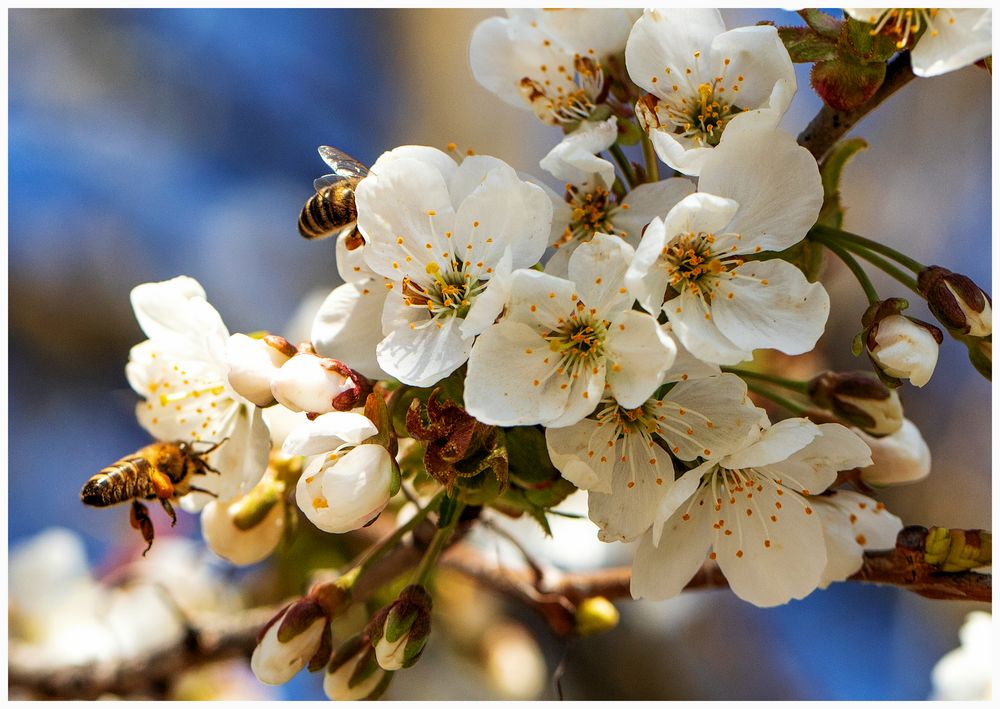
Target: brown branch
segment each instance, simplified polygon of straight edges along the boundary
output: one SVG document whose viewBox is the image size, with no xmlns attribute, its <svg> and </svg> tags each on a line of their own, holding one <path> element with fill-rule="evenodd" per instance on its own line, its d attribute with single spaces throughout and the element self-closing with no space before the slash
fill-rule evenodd
<svg viewBox="0 0 1000 709">
<path fill-rule="evenodd" d="M 531 571 L 503 569 L 485 561 L 479 554 L 464 545 L 450 551 L 442 560 L 443 566 L 467 576 L 484 586 L 538 611 L 557 635 L 567 636 L 576 632 L 575 610 L 577 605 L 587 597 L 602 596 L 610 600 L 630 599 L 630 568 L 622 567 L 581 573 L 549 574 L 535 585 Z M 901 532 L 894 550 L 865 553 L 861 570 L 850 577 L 848 581 L 896 586 L 929 598 L 991 602 L 991 574 L 968 571 L 953 573 L 943 573 L 938 565 L 927 563 L 925 547 L 929 530 L 922 527 L 908 527 Z M 728 583 L 716 563 L 707 561 L 684 589 L 688 590 L 725 587 Z M 978 532 L 964 532 L 968 536 L 978 538 Z"/>
<path fill-rule="evenodd" d="M 798 143 L 809 150 L 819 162 L 833 145 L 859 121 L 871 111 L 914 78 L 911 66 L 909 52 L 903 52 L 888 63 L 885 79 L 873 96 L 864 105 L 849 111 L 839 111 L 825 104 L 822 108 L 798 137 Z"/>
</svg>

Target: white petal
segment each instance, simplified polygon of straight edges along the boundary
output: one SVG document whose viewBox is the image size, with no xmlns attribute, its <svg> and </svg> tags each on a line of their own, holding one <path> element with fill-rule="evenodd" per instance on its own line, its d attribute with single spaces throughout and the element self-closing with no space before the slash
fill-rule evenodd
<svg viewBox="0 0 1000 709">
<path fill-rule="evenodd" d="M 992 9 L 954 9 L 942 8 L 934 22 L 933 30 L 927 29 L 911 52 L 913 71 L 917 76 L 931 77 L 970 65 L 992 53 Z"/>
<path fill-rule="evenodd" d="M 889 435 L 877 438 L 869 435 L 859 429 L 851 429 L 870 447 L 873 463 L 861 470 L 862 480 L 869 485 L 880 486 L 901 484 L 913 482 L 923 479 L 931 473 L 931 454 L 928 446 L 917 427 L 908 419 L 904 418 L 900 429 Z"/>
<path fill-rule="evenodd" d="M 740 208 L 726 230 L 742 236 L 740 253 L 747 253 L 759 246 L 762 250 L 782 250 L 800 241 L 816 221 L 823 199 L 823 190 L 816 161 L 806 149 L 798 145 L 793 137 L 781 130 L 774 129 L 770 121 L 761 119 L 773 114 L 763 113 L 747 113 L 736 117 L 727 125 L 720 144 L 706 159 L 701 171 L 698 190 L 736 200 Z"/>
<path fill-rule="evenodd" d="M 589 495 L 589 517 L 600 529 L 598 536 L 603 541 L 610 542 L 619 541 L 628 542 L 635 539 L 651 527 L 661 500 L 673 484 L 673 468 L 668 454 L 656 445 L 651 448 L 637 436 L 628 437 L 630 445 L 621 453 L 630 459 L 622 463 L 619 458 L 614 468 L 613 488 L 608 495 L 592 490 Z"/>
<path fill-rule="evenodd" d="M 721 371 L 717 365 L 702 361 L 689 352 L 680 342 L 678 338 L 674 335 L 672 325 L 668 323 L 661 326 L 674 342 L 677 352 L 673 365 L 664 375 L 664 382 L 676 382 L 693 380 L 718 375 Z"/>
<path fill-rule="evenodd" d="M 723 66 L 727 82 L 739 86 L 739 92 L 728 97 L 743 109 L 753 109 L 768 106 L 780 115 L 784 112 L 796 88 L 795 73 L 789 54 L 778 35 L 777 28 L 773 26 L 748 26 L 727 31 L 715 37 L 711 46 L 712 57 L 716 66 Z M 784 83 L 778 102 L 771 100 L 775 85 L 779 81 Z M 723 63 L 724 59 L 731 60 L 727 68 Z"/>
<path fill-rule="evenodd" d="M 760 439 L 724 459 L 721 465 L 730 470 L 760 467 L 784 461 L 797 452 L 803 449 L 823 433 L 820 427 L 805 418 L 793 418 L 780 421 L 764 431 Z"/>
<path fill-rule="evenodd" d="M 428 320 L 395 329 L 376 347 L 376 355 L 381 368 L 405 384 L 420 387 L 430 386 L 452 373 L 466 361 L 470 352 L 473 339 L 463 337 L 460 329 L 461 319 L 452 316 L 439 318 L 435 323 Z"/>
<path fill-rule="evenodd" d="M 826 564 L 826 554 L 822 525 L 817 513 L 806 514 L 808 503 L 794 493 L 777 496 L 774 486 L 760 486 L 764 489 L 749 488 L 732 493 L 735 503 L 723 498 L 720 517 L 725 523 L 716 533 L 714 545 L 718 563 L 734 593 L 742 599 L 761 607 L 780 605 L 792 599 L 803 598 L 817 587 Z M 777 521 L 770 521 L 769 514 L 777 517 Z"/>
<path fill-rule="evenodd" d="M 827 553 L 827 565 L 824 571 L 821 587 L 826 587 L 829 583 L 846 579 L 861 568 L 863 561 L 863 552 L 867 549 L 889 549 L 895 546 L 896 538 L 903 525 L 900 519 L 886 510 L 884 505 L 856 492 L 839 490 L 825 496 L 812 498 L 812 502 L 822 521 Z"/>
<path fill-rule="evenodd" d="M 451 263 L 441 255 L 449 249 L 444 234 L 453 229 L 454 215 L 445 178 L 435 166 L 410 158 L 398 158 L 390 162 L 376 174 L 369 175 L 357 187 L 358 226 L 365 238 L 364 259 L 373 271 L 393 280 L 400 280 L 404 274 L 427 274 L 427 264 L 436 263 L 443 269 Z"/>
<path fill-rule="evenodd" d="M 296 492 L 296 502 L 309 520 L 321 530 L 333 533 L 343 533 L 359 528 L 376 517 L 389 502 L 392 477 L 392 458 L 382 446 L 367 444 L 353 448 L 327 468 L 324 458 L 318 458 L 311 462 L 300 478 Z"/>
<path fill-rule="evenodd" d="M 568 268 L 569 278 L 577 287 L 577 292 L 587 308 L 596 309 L 598 317 L 610 319 L 618 312 L 629 307 L 634 299 L 622 286 L 624 277 L 635 251 L 620 237 L 598 233 L 589 241 L 582 244 L 575 250 L 570 258 Z"/>
<path fill-rule="evenodd" d="M 634 25 L 628 38 L 625 55 L 628 73 L 634 82 L 647 91 L 663 97 L 668 85 L 667 76 L 683 77 L 685 68 L 696 68 L 695 52 L 707 53 L 714 37 L 726 30 L 718 10 L 699 9 L 687 10 L 670 8 L 664 9 L 646 10 Z M 669 68 L 670 75 L 664 71 Z"/>
<path fill-rule="evenodd" d="M 682 514 L 679 510 L 666 524 L 659 546 L 653 546 L 651 532 L 643 536 L 636 551 L 633 564 L 630 588 L 633 598 L 646 598 L 652 600 L 663 600 L 678 595 L 703 564 L 712 542 L 712 530 L 709 515 L 695 512 L 686 520 L 682 520 Z"/>
<path fill-rule="evenodd" d="M 310 337 L 318 354 L 339 360 L 369 378 L 382 379 L 388 376 L 378 364 L 375 354 L 377 345 L 383 338 L 382 328 L 371 325 L 380 321 L 388 291 L 381 277 L 347 284 L 335 288 L 323 302 L 316 315 Z"/>
<path fill-rule="evenodd" d="M 624 284 L 632 295 L 646 311 L 654 315 L 658 315 L 662 306 L 664 294 L 669 284 L 669 274 L 659 263 L 661 252 L 669 240 L 663 220 L 655 217 L 649 224 L 644 233 L 624 278 Z"/>
<path fill-rule="evenodd" d="M 459 167 L 456 161 L 448 154 L 436 148 L 417 145 L 404 145 L 383 153 L 371 167 L 371 173 L 376 176 L 388 168 L 390 164 L 398 160 L 414 160 L 426 164 L 441 174 L 447 184 Z"/>
<path fill-rule="evenodd" d="M 612 478 L 614 469 L 616 433 L 613 426 L 603 425 L 591 419 L 584 419 L 571 426 L 546 429 L 546 445 L 552 463 L 559 470 L 563 477 L 582 489 L 610 493 L 612 489 Z"/>
<path fill-rule="evenodd" d="M 147 337 L 186 355 L 220 362 L 224 361 L 226 344 L 229 334 L 218 312 L 207 302 L 203 288 L 195 279 L 185 276 L 180 276 L 167 281 L 142 284 L 133 288 L 130 297 L 137 321 Z"/>
<path fill-rule="evenodd" d="M 511 246 L 514 268 L 531 267 L 541 259 L 549 239 L 553 205 L 543 190 L 536 186 L 520 180 L 514 170 L 502 163 L 485 172 L 480 169 L 492 163 L 476 162 L 476 155 L 465 160 L 455 179 L 479 179 L 478 185 L 459 205 L 455 216 L 453 246 L 451 257 L 463 260 L 470 271 L 482 278 L 488 278 L 507 247 Z"/>
<path fill-rule="evenodd" d="M 696 357 L 708 362 L 729 365 L 752 359 L 752 349 L 740 347 L 727 338 L 720 330 L 703 300 L 686 289 L 677 297 L 672 299 L 663 306 L 663 312 L 667 315 L 674 333 L 685 347 Z"/>
<path fill-rule="evenodd" d="M 751 434 L 756 434 L 763 412 L 754 405 L 747 395 L 746 384 L 737 375 L 728 374 L 679 383 L 666 394 L 661 402 L 657 402 L 654 412 L 657 417 L 666 417 L 660 424 L 660 435 L 667 441 L 675 455 L 684 460 L 693 460 L 699 457 L 720 457 L 731 453 L 744 445 Z"/>
<path fill-rule="evenodd" d="M 830 423 L 817 426 L 821 435 L 786 459 L 760 468 L 780 481 L 783 485 L 806 494 L 816 494 L 823 491 L 835 481 L 837 471 L 869 465 L 871 460 L 869 448 L 858 436 L 842 425 Z"/>
<path fill-rule="evenodd" d="M 562 139 L 539 163 L 542 168 L 561 181 L 570 183 L 588 191 L 598 186 L 609 187 L 613 184 L 615 177 L 614 165 L 595 154 L 609 148 L 618 138 L 617 119 L 613 116 L 605 121 L 597 122 L 583 121 L 578 129 Z"/>
<path fill-rule="evenodd" d="M 547 342 L 532 327 L 508 318 L 488 329 L 478 337 L 470 355 L 464 393 L 465 405 L 469 414 L 484 423 L 503 426 L 533 425 L 555 418 L 565 409 L 566 395 L 549 376 L 555 365 L 551 362 L 552 354 Z"/>
<path fill-rule="evenodd" d="M 676 348 L 672 340 L 659 326 L 653 317 L 645 313 L 629 310 L 622 313 L 609 326 L 606 344 L 606 355 L 608 362 L 608 383 L 617 402 L 625 408 L 635 408 L 642 405 L 660 385 L 664 375 L 673 362 L 676 355 Z"/>
<path fill-rule="evenodd" d="M 361 282 L 376 275 L 368 267 L 364 259 L 365 246 L 348 249 L 347 244 L 348 239 L 354 231 L 354 227 L 346 228 L 338 235 L 335 246 L 338 274 L 345 283 Z"/>
<path fill-rule="evenodd" d="M 367 417 L 357 413 L 336 411 L 323 414 L 292 430 L 286 438 L 282 448 L 282 453 L 287 456 L 307 456 L 330 452 L 345 444 L 356 445 L 379 432 L 376 427 Z"/>
<path fill-rule="evenodd" d="M 529 108 L 529 104 L 522 95 L 519 87 L 521 79 L 526 77 L 541 81 L 553 82 L 547 87 L 554 93 L 559 86 L 567 93 L 576 90 L 571 74 L 557 72 L 553 69 L 561 65 L 572 66 L 573 56 L 553 42 L 546 47 L 544 34 L 530 27 L 527 22 L 498 17 L 492 17 L 482 22 L 474 29 L 470 43 L 469 56 L 472 73 L 477 82 L 509 104 L 521 108 Z M 541 71 L 542 66 L 547 67 L 547 71 Z"/>
<path fill-rule="evenodd" d="M 543 334 L 557 329 L 575 309 L 575 305 L 579 297 L 575 286 L 571 281 L 528 269 L 518 269 L 512 273 L 511 288 L 506 319 L 512 320 L 529 325 Z"/>
<path fill-rule="evenodd" d="M 592 9 L 561 8 L 542 10 L 539 23 L 544 30 L 571 53 L 590 54 L 590 49 L 597 57 L 620 52 L 624 49 L 631 27 L 641 12 L 637 9 Z"/>
<path fill-rule="evenodd" d="M 626 240 L 634 247 L 639 244 L 643 229 L 655 217 L 664 217 L 681 200 L 695 191 L 695 184 L 686 178 L 674 177 L 654 183 L 640 185 L 626 195 L 619 209 L 613 216 L 615 230 L 626 232 Z"/>
<path fill-rule="evenodd" d="M 664 526 L 669 520 L 688 514 L 696 513 L 698 508 L 703 508 L 702 512 L 707 512 L 707 489 L 698 490 L 704 474 L 714 469 L 716 465 L 716 461 L 708 461 L 686 472 L 677 479 L 660 502 L 654 518 L 652 529 L 652 543 L 658 546 L 661 541 Z M 677 521 L 687 521 L 681 519 Z"/>
<path fill-rule="evenodd" d="M 567 384 L 564 408 L 559 415 L 542 422 L 545 426 L 553 428 L 575 424 L 591 413 L 600 401 L 605 388 L 606 378 L 605 362 L 601 361 L 590 369 L 584 369 L 576 379 L 571 379 L 568 375 L 552 377 L 547 387 L 555 395 L 556 386 L 560 388 Z"/>
<path fill-rule="evenodd" d="M 830 308 L 829 296 L 821 283 L 810 283 L 797 267 L 780 259 L 747 262 L 722 277 L 712 302 L 712 316 L 721 333 L 738 347 L 748 350 L 767 347 L 777 349 L 787 354 L 800 354 L 810 351 L 824 331 Z"/>
</svg>

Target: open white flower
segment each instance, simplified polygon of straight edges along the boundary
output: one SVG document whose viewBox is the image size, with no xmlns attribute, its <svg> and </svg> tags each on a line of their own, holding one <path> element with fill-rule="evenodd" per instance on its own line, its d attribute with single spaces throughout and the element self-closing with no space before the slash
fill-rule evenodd
<svg viewBox="0 0 1000 709">
<path fill-rule="evenodd" d="M 681 342 L 698 358 L 721 364 L 733 364 L 751 358 L 754 348 L 775 348 L 790 355 L 810 351 L 824 329 L 829 310 L 829 298 L 821 283 L 810 283 L 799 269 L 784 260 L 746 261 L 747 257 L 765 251 L 780 251 L 800 241 L 815 221 L 824 197 L 816 160 L 788 134 L 748 117 L 730 125 L 721 143 L 705 160 L 697 192 L 681 200 L 663 219 L 654 219 L 646 229 L 624 281 L 644 309 L 653 314 L 665 312 Z"/>
<path fill-rule="evenodd" d="M 640 11 L 629 9 L 564 9 L 558 10 L 522 9 L 508 11 L 508 18 L 492 17 L 480 23 L 473 32 L 469 56 L 473 75 L 477 82 L 507 103 L 520 108 L 531 108 L 539 119 L 550 124 L 571 123 L 588 117 L 595 106 L 602 101 L 606 90 L 606 79 L 602 63 L 607 57 L 623 50 L 630 28 Z"/>
<path fill-rule="evenodd" d="M 806 596 L 820 584 L 827 564 L 823 526 L 808 496 L 825 490 L 836 478 L 836 471 L 866 465 L 870 460 L 868 447 L 858 437 L 839 424 L 816 425 L 805 419 L 786 419 L 766 430 L 757 441 L 721 459 L 708 461 L 682 475 L 662 501 L 652 528 L 642 539 L 634 560 L 631 586 L 632 596 L 663 600 L 677 595 L 701 566 L 706 556 L 717 561 L 735 595 L 758 606 L 772 606 Z"/>
<path fill-rule="evenodd" d="M 205 476 L 196 484 L 224 501 L 245 494 L 260 480 L 267 466 L 270 439 L 259 408 L 234 391 L 228 381 L 227 345 L 229 334 L 219 314 L 207 301 L 201 285 L 191 277 L 182 276 L 163 282 L 142 284 L 132 290 L 131 300 L 138 322 L 149 339 L 132 348 L 126 370 L 129 383 L 145 400 L 137 405 L 137 418 L 143 427 L 158 440 L 222 445 L 207 455 L 207 462 L 221 474 Z M 198 511 L 213 498 L 204 492 L 192 492 L 180 499 L 181 506 L 188 511 Z"/>
<path fill-rule="evenodd" d="M 694 191 L 694 184 L 686 178 L 673 178 L 638 186 L 619 200 L 611 190 L 615 177 L 614 166 L 596 154 L 610 147 L 617 138 L 616 118 L 612 117 L 602 122 L 586 122 L 566 137 L 541 160 L 540 166 L 566 183 L 565 199 L 560 199 L 553 192 L 554 204 L 552 230 L 556 240 L 553 246 L 557 249 L 546 265 L 545 272 L 565 278 L 570 256 L 579 244 L 590 240 L 597 233 L 618 235 L 634 247 L 638 245 L 642 230 L 654 217 L 663 216 L 684 197 Z"/>
<path fill-rule="evenodd" d="M 846 8 L 845 12 L 856 20 L 873 24 L 872 34 L 881 33 L 897 37 L 897 48 L 905 48 L 913 36 L 920 35 L 911 51 L 911 62 L 914 74 L 923 77 L 937 76 L 969 65 L 992 54 L 992 10 L 988 8 Z"/>
<path fill-rule="evenodd" d="M 667 164 L 684 174 L 698 175 L 732 119 L 744 111 L 766 112 L 766 119 L 772 127 L 777 125 L 796 90 L 795 74 L 790 57 L 773 26 L 743 27 L 726 31 L 718 9 L 654 9 L 646 11 L 633 27 L 626 47 L 626 61 L 629 75 L 636 84 L 651 93 L 637 103 L 636 114 L 648 134 L 659 157 Z"/>
<path fill-rule="evenodd" d="M 677 354 L 673 342 L 651 316 L 630 309 L 633 299 L 620 284 L 634 250 L 619 238 L 600 233 L 575 251 L 569 261 L 569 281 L 532 270 L 517 270 L 513 275 L 506 317 L 479 336 L 470 356 L 464 395 L 467 412 L 484 423 L 504 426 L 542 424 L 550 427 L 571 426 L 593 411 L 603 397 L 606 383 L 617 401 L 627 407 L 639 407 L 655 390 Z"/>
<path fill-rule="evenodd" d="M 660 501 L 674 484 L 674 469 L 670 455 L 657 441 L 662 440 L 679 459 L 689 461 L 699 458 L 718 458 L 735 451 L 752 435 L 758 435 L 762 412 L 749 400 L 745 383 L 734 374 L 679 382 L 661 398 L 651 398 L 638 407 L 626 409 L 609 396 L 594 419 L 585 419 L 569 427 L 546 429 L 546 440 L 550 457 L 563 476 L 581 488 L 589 490 L 589 517 L 600 528 L 599 537 L 604 541 L 631 541 L 647 530 L 653 523 Z"/>
<path fill-rule="evenodd" d="M 903 527 L 902 521 L 886 509 L 884 504 L 859 493 L 846 490 L 837 490 L 827 495 L 810 497 L 810 501 L 818 512 L 823 525 L 824 537 L 826 541 L 827 566 L 824 570 L 820 588 L 826 588 L 831 582 L 844 580 L 859 570 L 862 566 L 864 551 L 890 549 L 895 547 L 897 535 Z"/>
<path fill-rule="evenodd" d="M 450 156 L 433 148 L 407 146 L 383 154 L 372 168 L 372 173 L 357 187 L 358 225 L 365 237 L 364 258 L 369 269 L 391 281 L 382 316 L 384 338 L 376 350 L 378 363 L 385 372 L 412 386 L 430 386 L 465 363 L 475 336 L 492 324 L 503 308 L 511 269 L 533 266 L 542 257 L 551 226 L 552 204 L 542 189 L 519 179 L 515 171 L 500 160 L 486 156 L 471 156 L 458 165 Z"/>
<path fill-rule="evenodd" d="M 399 482 L 393 459 L 384 446 L 363 442 L 378 432 L 374 424 L 365 416 L 350 412 L 329 412 L 291 431 L 285 441 L 282 450 L 283 454 L 311 456 L 297 484 L 296 501 L 307 518 L 322 531 L 340 533 L 360 528 L 375 518 L 384 509 Z"/>
</svg>

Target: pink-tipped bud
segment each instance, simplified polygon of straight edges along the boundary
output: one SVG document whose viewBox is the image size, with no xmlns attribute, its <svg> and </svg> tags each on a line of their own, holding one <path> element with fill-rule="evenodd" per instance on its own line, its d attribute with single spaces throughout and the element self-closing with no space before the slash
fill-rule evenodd
<svg viewBox="0 0 1000 709">
<path fill-rule="evenodd" d="M 293 411 L 303 411 L 320 414 L 337 410 L 335 400 L 343 394 L 354 390 L 356 385 L 347 374 L 329 365 L 335 360 L 329 360 L 310 353 L 302 352 L 294 356 L 279 369 L 272 379 L 271 390 L 275 399 L 284 406 Z"/>
</svg>

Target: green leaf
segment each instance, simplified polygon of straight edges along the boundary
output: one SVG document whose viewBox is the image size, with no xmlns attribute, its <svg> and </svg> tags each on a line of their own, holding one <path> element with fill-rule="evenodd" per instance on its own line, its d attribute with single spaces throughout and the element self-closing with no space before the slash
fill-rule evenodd
<svg viewBox="0 0 1000 709">
<path fill-rule="evenodd" d="M 867 149 L 868 145 L 863 138 L 852 138 L 837 143 L 829 152 L 820 166 L 820 171 L 824 192 L 824 202 L 819 215 L 818 223 L 836 228 L 840 228 L 842 224 L 844 211 L 840 201 L 840 191 L 839 187 L 843 171 L 848 162 L 861 151 Z"/>
<path fill-rule="evenodd" d="M 842 22 L 834 17 L 823 12 L 817 9 L 804 9 L 797 12 L 807 25 L 819 35 L 830 39 L 837 40 L 840 35 Z"/>
<path fill-rule="evenodd" d="M 872 34 L 872 25 L 866 22 L 858 21 L 848 17 L 843 26 L 840 44 L 845 56 L 849 54 L 861 63 L 884 63 L 899 51 L 894 38 L 884 34 Z"/>
<path fill-rule="evenodd" d="M 559 472 L 552 464 L 549 458 L 544 433 L 537 427 L 524 426 L 504 429 L 510 477 L 511 481 L 523 487 L 533 487 L 559 478 Z"/>
<path fill-rule="evenodd" d="M 827 38 L 818 34 L 807 27 L 781 27 L 777 31 L 788 52 L 792 61 L 797 63 L 835 60 L 838 56 L 838 46 L 836 40 Z"/>
<path fill-rule="evenodd" d="M 824 102 L 836 110 L 851 111 L 865 104 L 883 83 L 886 71 L 885 63 L 862 64 L 846 60 L 816 62 L 810 74 L 811 82 L 813 87 Z"/>
</svg>

